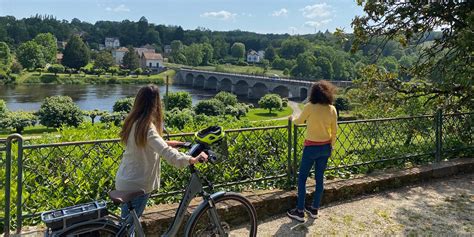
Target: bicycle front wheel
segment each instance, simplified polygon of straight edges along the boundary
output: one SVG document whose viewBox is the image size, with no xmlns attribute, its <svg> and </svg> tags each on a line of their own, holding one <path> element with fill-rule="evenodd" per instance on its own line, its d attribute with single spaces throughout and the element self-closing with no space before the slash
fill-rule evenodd
<svg viewBox="0 0 474 237">
<path fill-rule="evenodd" d="M 237 193 L 228 192 L 214 200 L 215 207 L 217 211 L 218 217 L 220 224 L 226 233 L 226 236 L 246 236 L 255 237 L 257 232 L 257 215 L 254 207 L 247 198 Z M 197 237 L 206 236 L 220 236 L 218 230 L 218 226 L 212 221 L 210 212 L 211 208 L 209 202 L 196 216 L 196 217 L 192 222 L 187 236 Z"/>
<path fill-rule="evenodd" d="M 88 224 L 80 225 L 76 227 L 66 231 L 56 236 L 61 237 L 108 237 L 117 236 L 118 233 L 120 229 L 119 226 L 109 223 L 92 223 Z M 121 237 L 126 236 L 124 232 L 121 236 Z"/>
</svg>

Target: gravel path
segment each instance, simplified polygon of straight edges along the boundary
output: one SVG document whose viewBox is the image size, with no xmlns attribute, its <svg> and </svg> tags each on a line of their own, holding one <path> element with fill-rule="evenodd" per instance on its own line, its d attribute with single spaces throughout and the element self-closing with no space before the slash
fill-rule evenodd
<svg viewBox="0 0 474 237">
<path fill-rule="evenodd" d="M 394 235 L 461 236 L 474 236 L 474 174 L 467 175 L 451 177 L 445 180 L 437 180 L 374 195 L 367 196 L 341 203 L 337 203 L 322 208 L 317 219 L 306 218 L 306 222 L 301 224 L 288 218 L 284 214 L 263 222 L 259 224 L 258 236 L 309 236 L 332 235 L 342 236 L 367 235 Z M 237 229 L 234 236 L 240 236 Z"/>
</svg>

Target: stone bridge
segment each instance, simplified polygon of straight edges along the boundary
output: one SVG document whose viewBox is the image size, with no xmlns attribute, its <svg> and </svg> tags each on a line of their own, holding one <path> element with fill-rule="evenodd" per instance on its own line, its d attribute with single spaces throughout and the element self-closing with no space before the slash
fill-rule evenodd
<svg viewBox="0 0 474 237">
<path fill-rule="evenodd" d="M 251 75 L 226 73 L 181 68 L 176 74 L 174 80 L 174 84 L 191 86 L 195 88 L 218 91 L 225 91 L 233 93 L 239 96 L 247 97 L 250 99 L 257 99 L 268 93 L 275 93 L 284 98 L 305 99 L 312 84 L 312 82 L 308 81 L 294 80 L 286 78 L 271 77 L 267 77 L 255 75 Z M 348 87 L 352 85 L 352 81 L 330 81 L 338 87 Z"/>
</svg>

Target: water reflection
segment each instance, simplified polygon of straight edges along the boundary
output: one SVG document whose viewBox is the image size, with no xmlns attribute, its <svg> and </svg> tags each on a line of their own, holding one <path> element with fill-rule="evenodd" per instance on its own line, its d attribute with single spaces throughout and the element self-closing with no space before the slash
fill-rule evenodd
<svg viewBox="0 0 474 237">
<path fill-rule="evenodd" d="M 66 95 L 71 97 L 78 105 L 81 109 L 86 110 L 98 109 L 111 111 L 113 105 L 118 99 L 129 96 L 134 96 L 142 85 L 0 85 L 0 99 L 5 100 L 9 109 L 13 111 L 22 110 L 31 111 L 38 110 L 45 97 L 57 95 Z M 211 98 L 216 92 L 212 91 L 198 90 L 181 86 L 169 85 L 169 92 L 184 91 L 191 93 L 194 104 L 199 100 Z M 165 93 L 165 87 L 161 85 L 160 90 L 163 96 Z"/>
</svg>

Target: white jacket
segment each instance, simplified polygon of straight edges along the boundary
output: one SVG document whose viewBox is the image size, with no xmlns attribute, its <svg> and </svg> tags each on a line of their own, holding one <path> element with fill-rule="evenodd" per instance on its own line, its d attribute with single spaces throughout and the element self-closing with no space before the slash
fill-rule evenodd
<svg viewBox="0 0 474 237">
<path fill-rule="evenodd" d="M 130 132 L 126 145 L 122 160 L 116 175 L 115 186 L 116 190 L 123 191 L 131 191 L 143 189 L 146 193 L 150 193 L 154 190 L 159 189 L 160 181 L 160 172 L 161 168 L 160 161 L 160 156 L 166 159 L 168 163 L 179 168 L 186 167 L 189 163 L 189 159 L 192 157 L 181 152 L 169 146 L 158 133 L 155 126 L 151 124 L 147 134 L 147 142 L 145 147 L 141 148 L 136 146 L 135 139 L 135 123 Z"/>
</svg>

